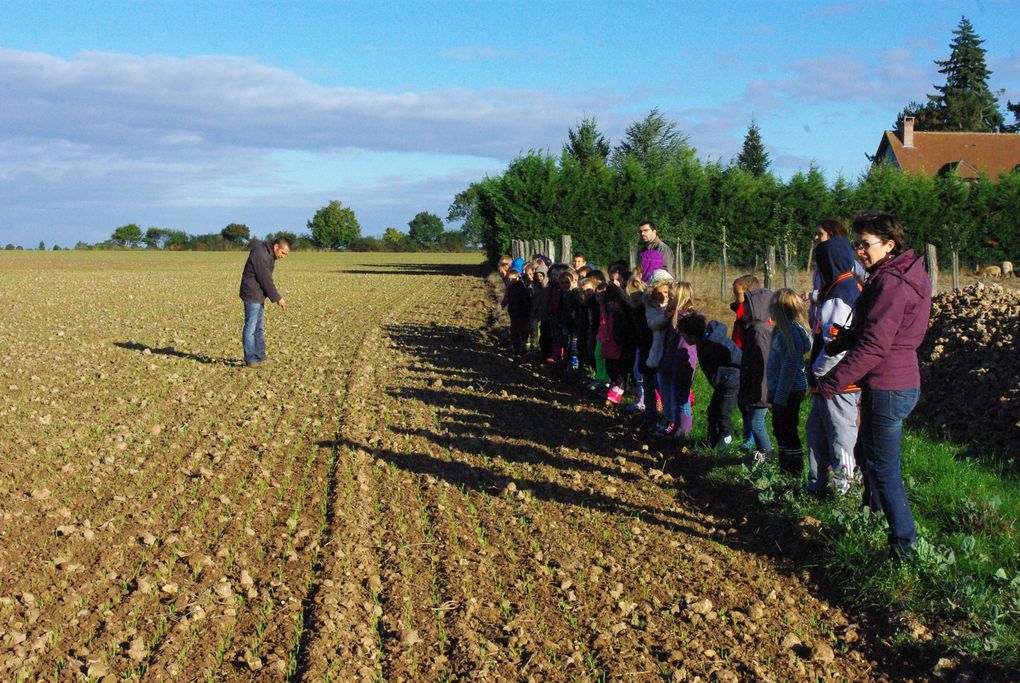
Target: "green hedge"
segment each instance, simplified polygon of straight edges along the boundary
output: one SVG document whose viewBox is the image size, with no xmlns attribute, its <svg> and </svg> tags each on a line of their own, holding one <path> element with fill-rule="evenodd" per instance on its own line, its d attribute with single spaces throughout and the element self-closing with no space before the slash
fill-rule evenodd
<svg viewBox="0 0 1020 683">
<path fill-rule="evenodd" d="M 784 182 L 769 174 L 757 177 L 738 168 L 691 159 L 650 169 L 628 158 L 618 165 L 591 165 L 584 168 L 572 157 L 530 152 L 512 161 L 503 173 L 471 185 L 472 208 L 488 257 L 494 262 L 500 254 L 507 253 L 512 239 L 556 238 L 569 233 L 575 249 L 584 251 L 595 264 L 626 257 L 629 243 L 636 240 L 636 226 L 640 220 L 653 220 L 660 226 L 660 236 L 672 244 L 679 237 L 685 245 L 695 240 L 699 261 L 717 260 L 721 252 L 721 225 L 727 227 L 728 259 L 735 265 L 750 265 L 763 254 L 767 245 L 779 246 L 788 238 L 797 265 L 805 266 L 817 219 L 831 215 L 847 222 L 860 210 L 888 210 L 900 217 L 915 248 L 928 241 L 946 252 L 958 247 L 962 264 L 989 263 L 1011 258 L 1020 251 L 1020 172 L 970 182 L 953 175 L 934 178 L 903 173 L 887 165 L 878 165 L 852 183 L 840 177 L 830 184 L 815 166 Z"/>
</svg>

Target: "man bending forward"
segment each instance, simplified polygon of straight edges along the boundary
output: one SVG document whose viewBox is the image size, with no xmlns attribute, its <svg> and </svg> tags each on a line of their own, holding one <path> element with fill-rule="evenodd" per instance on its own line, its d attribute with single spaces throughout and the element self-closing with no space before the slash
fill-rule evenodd
<svg viewBox="0 0 1020 683">
<path fill-rule="evenodd" d="M 240 296 L 244 305 L 244 323 L 242 338 L 245 363 L 247 367 L 256 367 L 267 360 L 264 333 L 264 300 L 267 298 L 285 309 L 285 301 L 274 284 L 272 275 L 276 260 L 285 258 L 291 249 L 290 241 L 284 237 L 279 237 L 271 244 L 265 241 L 258 244 L 251 249 L 243 271 L 240 286 Z"/>
</svg>

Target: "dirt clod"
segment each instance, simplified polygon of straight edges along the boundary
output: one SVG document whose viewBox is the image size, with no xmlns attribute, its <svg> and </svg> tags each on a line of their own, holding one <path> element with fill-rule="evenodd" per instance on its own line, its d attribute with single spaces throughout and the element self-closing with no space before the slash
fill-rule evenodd
<svg viewBox="0 0 1020 683">
<path fill-rule="evenodd" d="M 836 657 L 833 650 L 827 643 L 821 642 L 815 642 L 811 648 L 811 659 L 816 662 L 826 664 L 832 663 Z"/>
</svg>

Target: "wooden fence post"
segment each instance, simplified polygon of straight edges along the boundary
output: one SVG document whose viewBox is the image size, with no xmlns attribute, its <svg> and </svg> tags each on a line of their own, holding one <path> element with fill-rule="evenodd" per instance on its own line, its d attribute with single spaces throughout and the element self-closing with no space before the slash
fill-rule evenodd
<svg viewBox="0 0 1020 683">
<path fill-rule="evenodd" d="M 552 238 L 548 238 L 544 240 L 545 245 L 543 252 L 547 256 L 548 256 L 553 263 L 558 263 L 556 253 L 555 242 Z"/>
<path fill-rule="evenodd" d="M 789 288 L 789 242 L 787 237 L 783 243 L 783 288 Z"/>
<path fill-rule="evenodd" d="M 722 233 L 721 237 L 722 241 L 721 267 L 720 284 L 720 297 L 723 302 L 728 301 L 728 266 L 727 249 L 728 245 L 726 239 L 726 226 L 722 224 Z"/>
<path fill-rule="evenodd" d="M 633 242 L 628 245 L 629 257 L 629 262 L 630 270 L 632 271 L 636 268 L 637 264 L 637 245 Z M 644 278 L 646 274 L 642 273 L 642 277 Z"/>
<path fill-rule="evenodd" d="M 682 250 L 682 244 L 678 238 L 677 243 L 677 251 L 675 255 L 675 259 L 677 268 L 677 280 L 684 281 L 684 266 Z"/>
<path fill-rule="evenodd" d="M 959 270 L 959 253 L 958 249 L 952 249 L 952 284 L 954 291 L 960 291 Z"/>
<path fill-rule="evenodd" d="M 764 287 L 771 290 L 775 288 L 776 255 L 774 245 L 767 246 L 764 267 Z"/>
<path fill-rule="evenodd" d="M 561 235 L 560 240 L 560 252 L 561 258 L 564 263 L 569 263 L 573 253 L 572 248 L 572 239 L 571 235 Z"/>
<path fill-rule="evenodd" d="M 932 283 L 932 292 L 933 296 L 937 292 L 938 278 L 938 264 L 936 247 L 931 244 L 925 244 L 925 265 Z"/>
<path fill-rule="evenodd" d="M 695 241 L 692 239 L 690 243 L 690 268 L 693 270 L 695 266 Z"/>
</svg>

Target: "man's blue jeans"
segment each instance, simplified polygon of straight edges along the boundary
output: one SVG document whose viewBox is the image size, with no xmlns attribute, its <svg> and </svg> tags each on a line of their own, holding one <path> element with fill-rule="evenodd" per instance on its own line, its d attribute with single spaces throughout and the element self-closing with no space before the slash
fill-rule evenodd
<svg viewBox="0 0 1020 683">
<path fill-rule="evenodd" d="M 901 458 L 902 422 L 910 413 L 916 404 L 920 394 L 920 388 L 901 390 L 873 390 L 865 388 L 861 397 L 861 423 L 859 433 L 862 464 L 866 487 L 865 502 L 874 511 L 882 510 L 889 525 L 889 542 L 893 552 L 909 552 L 916 541 L 916 532 L 901 473 Z"/>
<path fill-rule="evenodd" d="M 266 348 L 264 334 L 264 304 L 244 301 L 244 324 L 242 336 L 242 342 L 244 354 L 245 363 L 260 362 L 266 360 Z"/>
</svg>

